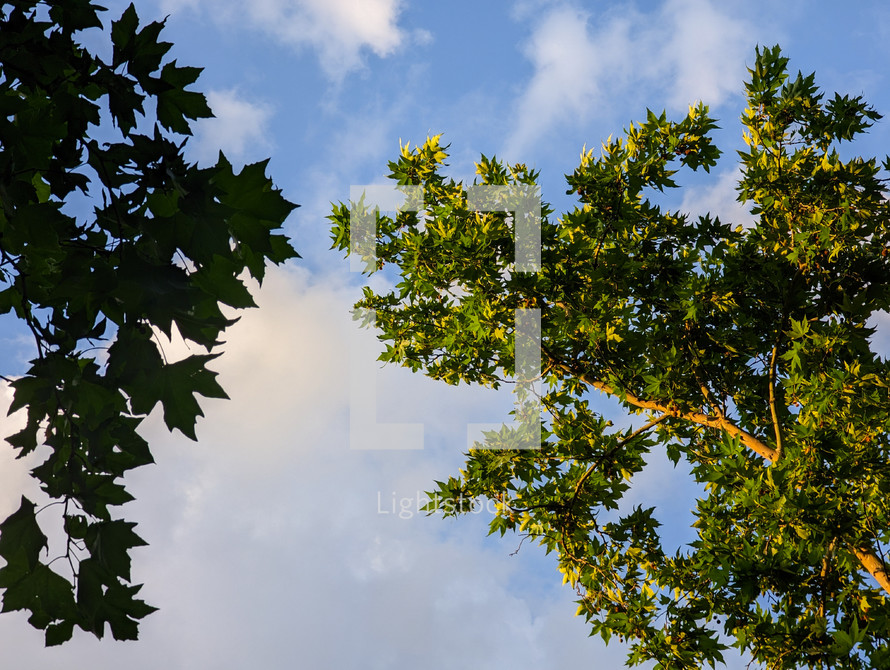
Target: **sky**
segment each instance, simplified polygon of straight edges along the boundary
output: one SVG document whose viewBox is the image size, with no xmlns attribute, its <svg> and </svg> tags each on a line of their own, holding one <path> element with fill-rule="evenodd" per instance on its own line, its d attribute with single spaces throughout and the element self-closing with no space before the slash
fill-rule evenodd
<svg viewBox="0 0 890 670">
<path fill-rule="evenodd" d="M 623 667 L 624 648 L 592 638 L 550 556 L 515 536 L 487 538 L 487 510 L 454 521 L 417 514 L 418 497 L 461 467 L 468 423 L 505 421 L 510 398 L 478 389 L 449 387 L 399 369 L 373 369 L 379 423 L 423 423 L 422 450 L 387 450 L 384 439 L 365 439 L 360 451 L 350 439 L 350 379 L 373 358 L 374 336 L 355 329 L 349 312 L 365 281 L 331 245 L 328 216 L 332 202 L 348 200 L 350 186 L 381 183 L 401 143 L 419 144 L 439 132 L 451 146 L 450 175 L 469 180 L 481 152 L 540 169 L 543 198 L 561 212 L 573 206 L 563 186 L 584 145 L 595 148 L 651 109 L 681 118 L 690 104 L 702 99 L 721 123 L 715 137 L 725 156 L 716 169 L 667 197 L 677 208 L 742 222 L 750 215 L 735 201 L 735 151 L 741 148 L 742 85 L 757 45 L 781 44 L 795 71 L 814 72 L 825 90 L 860 95 L 890 116 L 890 8 L 884 2 L 672 0 L 634 3 L 507 0 L 487 3 L 392 0 L 147 0 L 136 5 L 143 22 L 168 17 L 164 34 L 178 63 L 205 67 L 199 83 L 217 117 L 197 123 L 187 156 L 204 165 L 222 151 L 237 165 L 271 157 L 269 172 L 286 197 L 300 205 L 285 226 L 302 258 L 269 272 L 252 309 L 229 331 L 224 356 L 213 363 L 231 400 L 205 402 L 196 443 L 168 433 L 156 415 L 144 424 L 157 463 L 132 473 L 126 483 L 137 499 L 122 510 L 150 546 L 134 551 L 133 575 L 147 601 L 161 609 L 143 621 L 139 642 L 98 641 L 82 632 L 63 647 L 48 649 L 22 613 L 0 615 L 0 666 L 50 670 L 89 667 L 93 670 L 288 668 L 472 668 L 523 670 Z M 629 495 L 655 508 L 680 539 L 696 495 L 683 471 L 655 457 Z M 22 493 L 37 497 L 25 464 L 0 447 L 0 519 L 16 509 Z M 3 331 L 0 358 L 4 370 L 19 369 L 31 353 L 12 331 Z M 889 121 L 879 123 L 853 150 L 882 157 L 890 146 Z M 887 356 L 890 346 L 886 321 L 874 342 Z M 0 432 L 13 433 L 21 418 L 0 418 Z M 109 22 L 126 5 L 107 0 Z M 746 662 L 729 656 L 729 668 L 744 668 Z"/>
</svg>

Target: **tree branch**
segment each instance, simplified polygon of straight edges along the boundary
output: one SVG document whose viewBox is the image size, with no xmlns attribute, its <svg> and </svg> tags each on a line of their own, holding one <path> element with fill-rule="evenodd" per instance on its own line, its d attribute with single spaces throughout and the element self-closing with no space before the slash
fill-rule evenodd
<svg viewBox="0 0 890 670">
<path fill-rule="evenodd" d="M 697 424 L 719 429 L 724 431 L 733 437 L 738 437 L 742 444 L 771 462 L 775 462 L 781 455 L 779 451 L 769 446 L 754 436 L 740 428 L 724 417 L 708 415 L 697 411 L 683 412 L 674 407 L 669 407 L 656 401 L 641 399 L 630 393 L 624 392 L 623 396 L 626 402 L 636 407 L 660 412 L 666 415 L 682 418 Z M 851 549 L 863 566 L 886 592 L 890 595 L 890 580 L 885 563 L 871 548 L 853 546 Z M 559 359 L 542 346 L 541 350 L 550 360 L 554 368 L 560 369 L 580 379 L 590 386 L 612 396 L 621 397 L 620 393 L 604 382 L 591 378 L 578 368 Z"/>
<path fill-rule="evenodd" d="M 723 416 L 714 416 L 695 411 L 682 412 L 675 407 L 670 407 L 659 402 L 639 398 L 629 392 L 623 392 L 624 399 L 633 406 L 683 418 L 697 424 L 723 430 L 733 437 L 738 437 L 742 444 L 764 458 L 772 462 L 776 460 L 778 456 L 777 451 L 749 433 L 740 428 Z M 621 397 L 620 393 L 604 382 L 591 378 L 581 370 L 557 358 L 542 346 L 542 351 L 552 361 L 553 367 L 561 369 L 580 379 L 590 386 L 610 395 Z"/>
<path fill-rule="evenodd" d="M 769 371 L 768 384 L 769 404 L 772 422 L 774 427 L 776 447 L 776 461 L 780 460 L 783 452 L 781 431 L 776 404 L 775 390 L 776 378 L 776 370 L 778 350 L 778 342 L 772 349 Z"/>
<path fill-rule="evenodd" d="M 868 547 L 858 547 L 854 546 L 850 548 L 860 561 L 865 569 L 869 572 L 883 589 L 890 595 L 890 576 L 887 571 L 887 567 L 883 560 L 879 557 Z"/>
</svg>

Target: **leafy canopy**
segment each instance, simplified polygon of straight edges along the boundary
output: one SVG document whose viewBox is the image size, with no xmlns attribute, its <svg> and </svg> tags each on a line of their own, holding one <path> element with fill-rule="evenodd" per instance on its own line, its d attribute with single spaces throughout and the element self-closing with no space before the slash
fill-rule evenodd
<svg viewBox="0 0 890 670">
<path fill-rule="evenodd" d="M 513 220 L 506 214 L 468 209 L 466 186 L 442 175 L 446 153 L 436 136 L 390 163 L 392 180 L 425 188 L 424 216 L 409 212 L 377 219 L 377 259 L 397 267 L 401 281 L 390 292 L 367 289 L 357 307 L 374 310 L 387 360 L 447 381 L 497 385 L 514 373 L 514 310 L 540 309 L 544 421 L 538 450 L 509 449 L 512 428 L 506 427 L 472 450 L 460 475 L 438 483 L 431 507 L 460 514 L 453 501 L 485 496 L 499 504 L 490 532 L 519 531 L 553 552 L 594 634 L 630 641 L 629 664 L 653 660 L 658 668 L 695 668 L 720 663 L 729 644 L 770 668 L 874 668 L 890 666 L 890 584 L 885 565 L 890 529 L 890 364 L 871 351 L 869 319 L 890 305 L 890 217 L 885 176 L 875 159 L 846 158 L 838 151 L 880 117 L 859 98 L 822 95 L 811 76 L 789 76 L 786 59 L 777 47 L 758 51 L 747 85 L 739 198 L 757 220 L 749 227 L 664 209 L 655 201 L 679 169 L 713 168 L 720 154 L 708 135 L 716 126 L 702 104 L 677 123 L 652 113 L 596 153 L 587 150 L 567 183 L 580 203 L 555 221 L 547 204 L 542 207 L 542 268 L 536 273 L 513 272 Z M 622 506 L 622 498 L 656 449 L 688 468 L 700 494 L 694 511 L 696 540 L 678 549 L 665 545 L 656 508 Z M 482 156 L 476 182 L 492 185 L 534 184 L 538 173 Z M 636 429 L 616 427 L 589 404 L 594 390 L 612 396 L 627 410 Z M 335 246 L 348 247 L 349 208 L 339 204 L 332 215 Z"/>
<path fill-rule="evenodd" d="M 19 509 L 0 524 L 0 587 L 3 591 L 3 611 L 28 610 L 32 625 L 45 630 L 47 645 L 68 641 L 75 625 L 102 638 L 107 623 L 116 639 L 136 639 L 138 621 L 155 609 L 136 597 L 141 585 L 130 584 L 130 549 L 145 544 L 130 523 L 109 510 L 132 499 L 121 480 L 127 470 L 153 462 L 148 444 L 137 431 L 142 419 L 160 403 L 166 425 L 196 440 L 195 419 L 202 414 L 196 396 L 226 398 L 208 365 L 225 329 L 234 322 L 220 307 L 239 309 L 254 306 L 244 273 L 262 281 L 266 262 L 281 263 L 296 255 L 285 236 L 277 232 L 293 207 L 265 175 L 266 161 L 236 171 L 221 153 L 215 166 L 202 168 L 186 163 L 183 154 L 192 121 L 212 115 L 202 94 L 189 89 L 201 71 L 165 58 L 172 45 L 159 39 L 163 21 L 141 26 L 133 4 L 110 27 L 110 62 L 89 51 L 78 41 L 83 31 L 102 28 L 100 7 L 86 0 L 23 0 L 0 5 L 0 313 L 11 313 L 27 325 L 37 349 L 27 373 L 9 381 L 15 396 L 9 411 L 26 411 L 25 428 L 7 439 L 22 457 L 36 452 L 46 458 L 31 472 L 49 498 L 59 504 L 39 515 L 34 502 L 23 497 Z M 176 333 L 205 351 L 171 363 L 158 346 L 161 332 L 168 338 Z M 61 512 L 64 531 L 61 549 L 51 554 L 42 521 L 53 509 Z"/>
</svg>

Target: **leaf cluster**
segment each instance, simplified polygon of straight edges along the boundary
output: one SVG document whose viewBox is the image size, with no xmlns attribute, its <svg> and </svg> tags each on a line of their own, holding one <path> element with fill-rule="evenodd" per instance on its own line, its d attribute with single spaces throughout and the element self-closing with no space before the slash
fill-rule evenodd
<svg viewBox="0 0 890 670">
<path fill-rule="evenodd" d="M 155 609 L 136 598 L 140 585 L 130 585 L 130 550 L 144 544 L 129 522 L 113 517 L 110 509 L 132 500 L 121 479 L 128 470 L 153 462 L 149 447 L 137 430 L 144 417 L 160 404 L 166 425 L 196 440 L 196 419 L 203 414 L 196 397 L 227 397 L 207 364 L 220 353 L 211 353 L 234 320 L 222 310 L 255 306 L 245 276 L 262 280 L 267 262 L 280 263 L 296 255 L 286 237 L 277 231 L 293 208 L 265 174 L 266 161 L 236 171 L 221 153 L 216 164 L 202 169 L 183 158 L 191 122 L 212 115 L 203 94 L 189 89 L 201 71 L 166 59 L 172 44 L 160 40 L 163 21 L 141 26 L 133 4 L 110 26 L 111 60 L 107 62 L 81 44 L 82 31 L 103 30 L 99 6 L 87 0 L 44 1 L 26 0 L 4 4 L 0 10 L 0 313 L 13 313 L 32 333 L 37 355 L 25 373 L 9 382 L 15 393 L 9 412 L 25 411 L 25 428 L 7 439 L 21 458 L 35 452 L 46 457 L 32 472 L 46 494 L 61 507 L 64 525 L 64 549 L 52 557 L 33 502 L 23 498 L 19 510 L 0 524 L 0 589 L 4 590 L 3 611 L 29 610 L 31 624 L 46 630 L 47 645 L 69 640 L 75 625 L 102 638 L 107 623 L 115 639 L 136 639 L 137 621 Z M 206 351 L 178 361 L 166 361 L 159 337 L 177 335 Z M 67 577 L 50 566 L 58 559 Z"/>
<path fill-rule="evenodd" d="M 810 76 L 789 77 L 786 58 L 776 48 L 758 50 L 746 89 L 745 140 L 738 193 L 757 219 L 750 227 L 664 209 L 657 200 L 679 169 L 711 169 L 720 155 L 708 134 L 717 126 L 702 104 L 678 122 L 653 113 L 595 153 L 587 149 L 567 183 L 579 204 L 554 221 L 546 203 L 542 209 L 540 273 L 515 272 L 511 215 L 469 209 L 466 186 L 441 176 L 447 151 L 436 136 L 389 164 L 393 180 L 425 187 L 424 212 L 377 217 L 377 256 L 381 264 L 395 264 L 401 279 L 392 291 L 367 289 L 357 307 L 374 310 L 386 360 L 452 383 L 502 384 L 514 373 L 514 310 L 541 310 L 544 421 L 538 450 L 511 450 L 508 425 L 471 451 L 460 474 L 440 483 L 432 499 L 444 502 L 486 496 L 499 504 L 490 532 L 518 531 L 553 552 L 593 633 L 630 642 L 630 665 L 655 660 L 657 668 L 696 668 L 720 663 L 729 644 L 770 668 L 876 668 L 890 665 L 890 581 L 885 570 L 890 524 L 890 364 L 872 351 L 868 320 L 890 305 L 890 211 L 883 172 L 875 159 L 842 158 L 838 144 L 854 139 L 880 117 L 863 100 L 838 95 L 826 102 Z M 629 506 L 623 498 L 656 449 L 687 468 L 700 494 L 694 511 L 696 540 L 677 549 L 665 542 L 656 507 Z M 477 166 L 477 184 L 534 184 L 537 173 L 483 156 Z M 612 396 L 625 407 L 636 429 L 615 426 L 590 406 L 594 391 Z M 350 210 L 341 204 L 332 214 L 335 246 L 347 249 Z"/>
</svg>

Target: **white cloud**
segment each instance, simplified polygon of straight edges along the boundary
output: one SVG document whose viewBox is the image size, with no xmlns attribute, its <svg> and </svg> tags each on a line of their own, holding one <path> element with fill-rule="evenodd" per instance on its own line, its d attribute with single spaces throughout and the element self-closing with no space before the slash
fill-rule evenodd
<svg viewBox="0 0 890 670">
<path fill-rule="evenodd" d="M 713 217 L 719 217 L 724 224 L 741 225 L 747 228 L 753 227 L 757 220 L 749 211 L 751 204 L 744 204 L 738 201 L 736 187 L 740 178 L 740 173 L 737 168 L 718 174 L 716 180 L 712 185 L 704 186 L 691 185 L 684 188 L 684 197 L 679 209 L 695 218 L 701 215 L 709 214 Z"/>
<path fill-rule="evenodd" d="M 271 106 L 261 102 L 246 100 L 234 89 L 228 90 L 212 90 L 207 93 L 208 103 L 214 114 L 214 118 L 201 120 L 197 125 L 195 140 L 191 148 L 198 160 L 215 162 L 220 150 L 232 161 L 244 161 L 261 158 L 260 154 L 271 147 L 269 124 L 272 114 Z"/>
<path fill-rule="evenodd" d="M 61 649 L 44 649 L 41 632 L 32 630 L 20 613 L 0 616 L 0 647 L 15 647 L 19 666 L 45 668 L 86 667 L 96 668 L 214 667 L 224 670 L 252 667 L 426 667 L 437 670 L 463 665 L 540 670 L 565 667 L 570 659 L 607 658 L 617 668 L 624 653 L 614 646 L 603 654 L 599 643 L 588 640 L 584 620 L 573 617 L 572 591 L 561 587 L 551 559 L 532 546 L 511 558 L 518 539 L 485 540 L 482 516 L 462 520 L 457 526 L 416 513 L 409 519 L 379 512 L 378 495 L 412 496 L 456 469 L 463 444 L 408 453 L 350 451 L 348 437 L 348 353 L 352 323 L 347 309 L 355 294 L 343 275 L 314 279 L 304 269 L 271 271 L 258 298 L 260 309 L 248 311 L 229 333 L 224 355 L 212 364 L 232 400 L 202 402 L 207 416 L 198 423 L 199 443 L 169 435 L 156 414 L 146 422 L 145 430 L 158 464 L 134 472 L 127 482 L 138 499 L 123 510 L 151 546 L 134 553 L 134 580 L 146 582 L 143 597 L 162 608 L 143 622 L 141 642 L 125 644 L 94 640 L 82 633 Z M 413 374 L 404 381 L 402 392 L 414 401 L 405 409 L 435 416 L 463 411 L 454 389 Z M 545 592 L 530 590 L 528 575 L 540 574 L 546 565 Z M 3 483 L 18 490 L 25 473 L 13 479 L 4 475 Z"/>
<path fill-rule="evenodd" d="M 669 96 L 669 105 L 681 109 L 691 103 L 699 100 L 713 106 L 719 105 L 729 96 L 738 92 L 745 73 L 744 65 L 750 46 L 750 25 L 727 13 L 725 5 L 706 0 L 667 0 L 661 12 L 664 33 L 655 44 L 663 44 L 658 58 L 664 65 L 673 89 Z"/>
<path fill-rule="evenodd" d="M 504 153 L 511 157 L 516 156 L 556 126 L 588 116 L 604 99 L 603 81 L 605 73 L 620 70 L 623 56 L 629 45 L 628 24 L 623 18 L 611 22 L 607 29 L 595 35 L 591 33 L 588 14 L 570 7 L 558 7 L 541 19 L 525 51 L 534 66 L 534 73 L 518 104 L 516 125 Z"/>
<path fill-rule="evenodd" d="M 51 669 L 89 666 L 95 670 L 204 667 L 232 670 L 248 667 L 402 668 L 509 667 L 519 670 L 553 670 L 582 662 L 620 668 L 625 654 L 621 646 L 588 639 L 589 625 L 573 615 L 575 594 L 561 583 L 552 559 L 530 544 L 511 557 L 519 538 L 485 539 L 485 515 L 473 516 L 452 523 L 414 513 L 409 519 L 381 512 L 395 495 L 398 504 L 456 471 L 462 459 L 465 413 L 483 412 L 472 420 L 497 420 L 482 395 L 404 373 L 395 385 L 380 372 L 378 421 L 425 421 L 430 428 L 427 448 L 418 452 L 351 451 L 348 436 L 348 363 L 352 327 L 348 309 L 357 292 L 346 273 L 316 277 L 298 268 L 270 270 L 257 299 L 260 309 L 249 310 L 228 334 L 223 356 L 211 364 L 231 400 L 202 402 L 207 417 L 199 421 L 197 445 L 166 431 L 156 413 L 144 425 L 158 464 L 132 472 L 127 484 L 137 499 L 122 510 L 151 545 L 134 553 L 134 580 L 146 583 L 142 596 L 162 609 L 143 621 L 139 643 L 98 642 L 80 632 L 61 649 L 44 649 L 42 636 L 18 613 L 0 616 L 0 648 L 15 648 L 19 666 Z M 28 484 L 26 472 L 13 477 L 3 472 L 4 493 Z M 178 358 L 180 344 L 172 343 L 167 354 Z"/>
<path fill-rule="evenodd" d="M 40 493 L 34 481 L 29 474 L 29 470 L 39 463 L 34 458 L 16 459 L 17 451 L 3 439 L 16 433 L 24 427 L 26 418 L 24 409 L 8 417 L 5 410 L 12 401 L 14 392 L 7 382 L 0 380 L 0 521 L 18 509 L 23 494 L 33 501 L 37 500 Z"/>
<path fill-rule="evenodd" d="M 745 59 L 754 45 L 753 33 L 747 21 L 731 14 L 727 8 L 710 0 L 668 0 L 657 10 L 644 14 L 628 8 L 597 15 L 576 8 L 570 4 L 558 4 L 544 14 L 519 11 L 516 16 L 536 23 L 526 52 L 534 71 L 518 102 L 514 128 L 507 142 L 507 153 L 518 156 L 557 130 L 578 129 L 595 117 L 614 113 L 616 100 L 622 104 L 641 104 L 637 116 L 648 106 L 656 109 L 665 106 L 676 112 L 699 100 L 713 106 L 723 103 L 728 96 L 741 90 Z"/>
<path fill-rule="evenodd" d="M 870 339 L 873 351 L 879 356 L 885 360 L 890 360 L 890 314 L 886 311 L 879 311 L 874 313 L 868 321 L 866 325 L 871 328 L 877 329 Z"/>
<path fill-rule="evenodd" d="M 406 40 L 415 40 L 422 43 L 430 39 L 429 33 L 421 30 L 409 35 L 398 24 L 402 0 L 254 0 L 249 3 L 230 0 L 167 0 L 162 4 L 166 10 L 205 7 L 216 19 L 225 23 L 241 25 L 247 24 L 284 44 L 297 48 L 309 48 L 316 52 L 322 68 L 331 79 L 340 80 L 348 72 L 362 67 L 364 53 L 369 51 L 380 57 L 391 56 Z"/>
<path fill-rule="evenodd" d="M 298 46 L 310 46 L 318 52 L 323 67 L 329 75 L 336 76 L 360 66 L 362 49 L 368 49 L 380 57 L 389 55 L 401 44 L 405 36 L 397 24 L 400 3 L 396 0 L 263 0 L 249 4 L 252 19 L 266 30 L 286 42 Z"/>
</svg>

